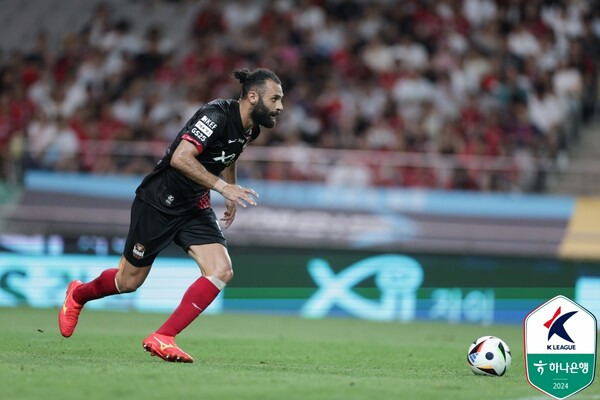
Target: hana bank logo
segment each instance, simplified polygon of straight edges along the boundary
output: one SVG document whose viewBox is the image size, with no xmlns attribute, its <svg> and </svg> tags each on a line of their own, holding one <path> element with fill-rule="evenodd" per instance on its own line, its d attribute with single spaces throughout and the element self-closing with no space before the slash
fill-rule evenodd
<svg viewBox="0 0 600 400">
<path fill-rule="evenodd" d="M 326 260 L 320 259 L 311 259 L 308 264 L 308 271 L 318 287 L 317 291 L 303 306 L 301 313 L 304 317 L 318 318 L 327 316 L 335 306 L 352 315 L 362 318 L 376 320 L 413 320 L 416 312 L 416 292 L 423 281 L 423 267 L 413 258 L 401 255 L 381 255 L 367 258 L 345 268 L 336 275 Z M 379 300 L 368 299 L 356 293 L 352 288 L 362 281 L 374 276 L 375 284 L 381 293 Z"/>
</svg>

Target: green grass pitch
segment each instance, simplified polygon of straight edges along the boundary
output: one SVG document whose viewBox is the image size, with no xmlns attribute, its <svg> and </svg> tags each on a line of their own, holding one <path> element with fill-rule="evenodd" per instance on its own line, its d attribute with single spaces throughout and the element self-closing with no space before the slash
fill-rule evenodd
<svg viewBox="0 0 600 400">
<path fill-rule="evenodd" d="M 197 359 L 194 364 L 169 364 L 144 352 L 141 340 L 162 323 L 167 315 L 134 313 L 83 311 L 77 331 L 70 339 L 63 339 L 57 330 L 57 309 L 0 308 L 0 399 L 160 399 L 173 398 L 210 400 L 247 399 L 354 399 L 385 400 L 390 399 L 533 400 L 550 398 L 529 386 L 524 375 L 522 332 L 521 326 L 488 326 L 423 323 L 380 323 L 349 319 L 308 320 L 295 317 L 239 315 L 202 316 L 178 337 L 178 344 Z M 491 334 L 501 337 L 510 345 L 514 364 L 504 377 L 497 378 L 474 376 L 466 366 L 466 353 L 469 343 L 477 337 Z M 600 383 L 596 381 L 573 399 L 600 399 Z"/>
</svg>

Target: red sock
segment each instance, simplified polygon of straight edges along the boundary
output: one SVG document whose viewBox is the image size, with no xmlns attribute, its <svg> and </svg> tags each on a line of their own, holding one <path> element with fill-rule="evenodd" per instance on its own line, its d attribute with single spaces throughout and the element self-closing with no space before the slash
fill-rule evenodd
<svg viewBox="0 0 600 400">
<path fill-rule="evenodd" d="M 188 326 L 200 313 L 206 309 L 217 296 L 220 291 L 210 280 L 203 276 L 193 283 L 187 290 L 184 295 L 180 304 L 166 321 L 155 333 L 171 336 L 175 336 Z"/>
<path fill-rule="evenodd" d="M 73 293 L 73 299 L 78 303 L 82 305 L 88 301 L 119 293 L 115 281 L 115 277 L 118 270 L 115 268 L 104 270 L 96 279 L 77 287 Z"/>
</svg>

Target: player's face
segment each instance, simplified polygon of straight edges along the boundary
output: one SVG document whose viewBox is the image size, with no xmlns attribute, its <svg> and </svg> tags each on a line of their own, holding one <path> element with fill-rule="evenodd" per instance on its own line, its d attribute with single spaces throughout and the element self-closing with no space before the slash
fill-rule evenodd
<svg viewBox="0 0 600 400">
<path fill-rule="evenodd" d="M 283 94 L 281 86 L 273 81 L 269 80 L 265 84 L 264 92 L 258 96 L 258 100 L 251 113 L 251 117 L 254 123 L 258 124 L 267 128 L 273 128 L 276 123 L 276 119 L 283 109 L 282 100 Z"/>
</svg>

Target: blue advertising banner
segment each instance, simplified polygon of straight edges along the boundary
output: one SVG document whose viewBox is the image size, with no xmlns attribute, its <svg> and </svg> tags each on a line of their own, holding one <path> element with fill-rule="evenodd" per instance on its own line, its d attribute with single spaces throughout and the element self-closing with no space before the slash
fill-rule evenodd
<svg viewBox="0 0 600 400">
<path fill-rule="evenodd" d="M 74 279 L 88 281 L 96 277 L 105 269 L 118 266 L 119 257 L 113 256 L 68 255 L 56 256 L 4 254 L 0 253 L 0 306 L 58 307 L 63 303 L 67 284 Z M 156 262 L 151 275 L 144 284 L 144 289 L 131 293 L 109 297 L 92 302 L 85 306 L 92 309 L 170 312 L 177 306 L 186 289 L 199 275 L 199 270 L 191 259 L 164 258 Z M 221 312 L 223 296 L 221 294 L 206 311 L 209 312 Z"/>
<path fill-rule="evenodd" d="M 600 273 L 598 265 L 538 259 L 386 253 L 360 251 L 287 249 L 260 247 L 235 247 L 230 249 L 236 275 L 234 280 L 211 306 L 211 312 L 286 313 L 312 318 L 339 316 L 385 321 L 432 320 L 481 324 L 504 323 L 521 323 L 530 310 L 552 296 L 562 294 L 578 300 L 592 312 L 599 313 L 597 292 Z M 103 270 L 117 265 L 119 257 L 115 255 L 102 256 L 65 254 L 61 255 L 0 253 L 0 306 L 58 307 L 62 302 L 67 284 L 74 279 L 89 281 Z M 168 312 L 175 308 L 187 287 L 199 276 L 199 270 L 192 259 L 166 256 L 158 258 L 145 284 L 134 293 L 106 298 L 89 304 L 90 308 L 102 309 Z"/>
</svg>

